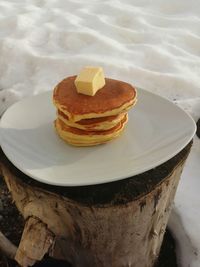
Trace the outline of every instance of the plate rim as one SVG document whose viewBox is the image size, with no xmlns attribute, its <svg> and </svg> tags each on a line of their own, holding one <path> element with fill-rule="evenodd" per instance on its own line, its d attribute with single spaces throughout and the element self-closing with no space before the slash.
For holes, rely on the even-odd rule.
<svg viewBox="0 0 200 267">
<path fill-rule="evenodd" d="M 6 154 L 6 144 L 3 143 L 0 133 L 0 145 L 3 151 L 6 156 L 16 168 L 17 168 L 26 175 L 35 180 L 42 183 L 48 184 L 53 186 L 70 187 L 86 186 L 95 185 L 113 182 L 125 179 L 127 179 L 133 176 L 138 175 L 147 171 L 153 168 L 155 168 L 159 166 L 179 153 L 193 138 L 196 132 L 197 127 L 196 123 L 190 114 L 182 108 L 174 103 L 170 100 L 167 98 L 154 93 L 149 91 L 142 88 L 136 87 L 136 90 L 140 90 L 143 91 L 143 92 L 162 99 L 168 103 L 169 105 L 173 105 L 186 116 L 190 119 L 191 123 L 191 126 L 193 123 L 193 131 L 191 130 L 190 138 L 189 136 L 187 139 L 187 143 L 185 142 L 184 144 L 180 145 L 178 149 L 172 153 L 171 153 L 169 157 L 167 156 L 163 159 L 157 164 L 152 167 L 143 168 L 143 170 L 137 173 L 127 176 L 127 174 L 118 178 L 113 177 L 112 179 L 95 182 L 93 182 L 91 178 L 90 181 L 78 183 L 70 183 L 56 182 L 48 181 L 32 174 L 28 169 L 24 169 L 20 167 L 18 163 L 12 159 L 12 156 Z M 0 131 L 2 127 L 3 129 L 2 124 L 3 120 L 7 113 L 8 112 L 17 105 L 19 105 L 24 102 L 32 99 L 36 97 L 46 96 L 47 98 L 51 93 L 52 95 L 52 90 L 49 90 L 36 95 L 31 95 L 33 96 L 26 97 L 10 106 L 3 114 L 0 118 Z"/>
</svg>

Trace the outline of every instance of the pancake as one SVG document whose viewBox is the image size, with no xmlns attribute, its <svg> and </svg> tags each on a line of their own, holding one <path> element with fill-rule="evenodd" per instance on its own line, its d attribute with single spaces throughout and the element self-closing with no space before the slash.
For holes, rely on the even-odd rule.
<svg viewBox="0 0 200 267">
<path fill-rule="evenodd" d="M 136 91 L 134 87 L 130 84 L 120 81 L 112 79 L 106 78 L 106 82 L 105 86 L 98 91 L 94 96 L 90 96 L 82 94 L 78 94 L 74 83 L 76 76 L 72 76 L 67 78 L 62 81 L 55 87 L 53 95 L 53 101 L 58 110 L 63 112 L 67 116 L 70 121 L 76 122 L 85 119 L 97 118 L 110 116 L 114 116 L 128 111 L 136 102 Z"/>
<path fill-rule="evenodd" d="M 88 131 L 97 131 L 108 130 L 112 128 L 122 120 L 125 114 L 126 113 L 122 113 L 118 115 L 105 117 L 100 118 L 84 119 L 77 122 L 70 121 L 68 117 L 62 112 L 58 110 L 57 115 L 58 118 L 63 121 L 65 125 L 76 128 Z"/>
<path fill-rule="evenodd" d="M 126 123 L 127 123 L 128 119 L 128 114 L 125 114 L 122 120 L 114 127 L 108 130 L 104 131 L 86 131 L 65 125 L 63 121 L 59 119 L 55 119 L 55 127 L 60 137 L 67 142 L 72 145 L 77 146 L 91 146 L 105 143 L 119 136 L 123 131 Z"/>
</svg>

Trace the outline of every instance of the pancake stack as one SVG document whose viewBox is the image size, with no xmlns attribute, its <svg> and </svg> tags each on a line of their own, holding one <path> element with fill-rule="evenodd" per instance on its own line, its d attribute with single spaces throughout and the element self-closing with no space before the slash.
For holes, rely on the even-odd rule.
<svg viewBox="0 0 200 267">
<path fill-rule="evenodd" d="M 92 146 L 105 143 L 119 136 L 123 131 L 128 119 L 127 111 L 136 103 L 136 89 L 131 85 L 121 81 L 105 78 L 105 86 L 98 91 L 94 96 L 90 96 L 78 93 L 74 82 L 77 76 L 72 76 L 63 80 L 55 87 L 53 95 L 53 102 L 57 109 L 57 118 L 55 121 L 55 127 L 58 134 L 62 139 L 75 146 Z"/>
</svg>

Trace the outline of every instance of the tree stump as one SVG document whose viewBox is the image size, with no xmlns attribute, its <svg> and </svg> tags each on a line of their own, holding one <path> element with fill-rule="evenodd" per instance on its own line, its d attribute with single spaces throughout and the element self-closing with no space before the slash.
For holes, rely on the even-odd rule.
<svg viewBox="0 0 200 267">
<path fill-rule="evenodd" d="M 106 267 L 110 266 L 119 267 L 153 267 L 158 256 L 177 187 L 183 167 L 190 150 L 192 143 L 191 141 L 181 152 L 171 159 L 158 167 L 139 175 L 128 178 L 123 180 L 105 184 L 77 187 L 61 187 L 48 185 L 35 181 L 24 174 L 12 165 L 0 149 L 0 170 L 11 193 L 13 200 L 26 222 L 20 243 L 15 255 L 15 259 L 23 267 L 30 266 L 39 261 L 47 254 L 56 259 L 66 260 L 74 267 Z"/>
</svg>

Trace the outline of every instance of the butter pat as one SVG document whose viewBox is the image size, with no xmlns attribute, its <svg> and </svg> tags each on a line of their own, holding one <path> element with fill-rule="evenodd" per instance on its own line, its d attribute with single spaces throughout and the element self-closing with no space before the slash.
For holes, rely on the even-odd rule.
<svg viewBox="0 0 200 267">
<path fill-rule="evenodd" d="M 83 68 L 79 75 L 76 77 L 75 81 L 75 85 L 78 93 L 80 93 L 91 96 L 94 96 L 98 90 L 102 88 L 105 84 L 105 80 L 103 70 L 101 67 L 87 67 Z"/>
</svg>

